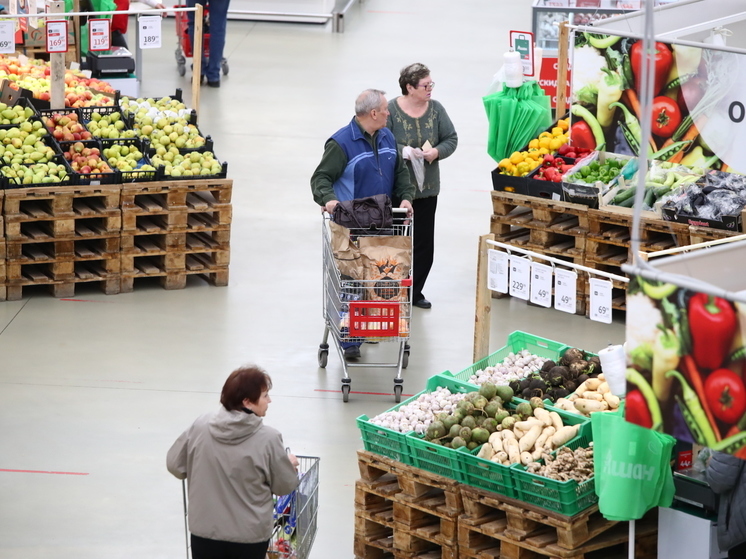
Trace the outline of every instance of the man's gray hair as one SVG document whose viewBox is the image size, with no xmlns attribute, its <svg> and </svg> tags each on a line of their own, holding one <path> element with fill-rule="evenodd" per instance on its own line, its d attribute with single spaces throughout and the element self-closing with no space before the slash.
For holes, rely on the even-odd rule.
<svg viewBox="0 0 746 559">
<path fill-rule="evenodd" d="M 377 89 L 367 89 L 359 95 L 355 103 L 355 114 L 359 117 L 367 115 L 373 110 L 380 110 L 382 103 L 381 97 L 385 95 L 385 92 Z"/>
</svg>

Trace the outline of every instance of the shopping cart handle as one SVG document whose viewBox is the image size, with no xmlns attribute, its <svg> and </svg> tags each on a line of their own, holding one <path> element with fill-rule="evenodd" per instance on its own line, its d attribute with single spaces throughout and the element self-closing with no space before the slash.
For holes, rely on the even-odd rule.
<svg viewBox="0 0 746 559">
<path fill-rule="evenodd" d="M 406 287 L 410 287 L 412 284 L 412 280 L 411 278 L 408 278 L 401 280 L 401 286 Z"/>
</svg>

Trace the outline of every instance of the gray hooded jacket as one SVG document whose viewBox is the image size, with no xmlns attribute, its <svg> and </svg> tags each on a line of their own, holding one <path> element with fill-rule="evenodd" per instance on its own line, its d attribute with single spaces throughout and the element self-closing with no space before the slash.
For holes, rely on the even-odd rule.
<svg viewBox="0 0 746 559">
<path fill-rule="evenodd" d="M 717 532 L 720 549 L 726 551 L 746 541 L 746 479 L 743 475 L 745 461 L 737 457 L 719 452 L 713 452 L 712 457 L 706 470 L 706 478 L 713 491 L 720 496 Z"/>
<path fill-rule="evenodd" d="M 203 538 L 242 543 L 255 543 L 270 539 L 273 523 L 273 505 L 272 494 L 283 495 L 292 492 L 298 485 L 298 475 L 286 454 L 281 435 L 277 430 L 265 425 L 260 417 L 240 411 L 228 411 L 222 405 L 217 412 L 201 416 L 176 441 L 167 453 L 167 469 L 178 479 L 188 479 L 188 513 L 190 532 Z"/>
</svg>

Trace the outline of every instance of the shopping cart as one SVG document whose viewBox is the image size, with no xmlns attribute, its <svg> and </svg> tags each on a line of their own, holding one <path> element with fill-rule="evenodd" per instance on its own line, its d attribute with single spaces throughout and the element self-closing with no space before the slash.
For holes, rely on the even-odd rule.
<svg viewBox="0 0 746 559">
<path fill-rule="evenodd" d="M 397 372 L 394 382 L 395 402 L 400 402 L 403 389 L 402 369 L 407 369 L 410 350 L 408 342 L 411 313 L 411 277 L 402 280 L 386 282 L 385 287 L 381 287 L 380 280 L 357 280 L 341 274 L 334 257 L 329 213 L 324 212 L 322 232 L 323 282 L 323 312 L 325 327 L 322 342 L 318 348 L 318 367 L 325 368 L 328 361 L 330 331 L 343 366 L 342 393 L 344 402 L 348 402 L 351 385 L 348 369 L 353 368 L 394 368 Z M 345 360 L 342 344 L 346 342 L 395 342 L 399 344 L 396 362 L 372 362 L 351 363 Z M 365 236 L 396 235 L 412 237 L 413 227 L 412 218 L 408 218 L 406 210 L 395 208 L 392 228 L 383 231 L 371 230 L 355 230 L 355 239 Z M 371 293 L 377 293 L 382 300 L 368 300 Z"/>
<path fill-rule="evenodd" d="M 298 472 L 300 479 L 298 488 L 289 495 L 274 497 L 274 526 L 267 553 L 268 559 L 308 559 L 316 535 L 319 500 L 318 492 L 319 486 L 319 457 L 297 456 L 299 464 Z M 186 486 L 186 481 L 182 480 L 183 501 L 185 524 L 186 558 L 190 559 L 191 553 L 188 526 L 188 504 Z"/>
<path fill-rule="evenodd" d="M 178 43 L 175 53 L 178 71 L 180 76 L 184 76 L 186 72 L 186 59 L 193 56 L 192 47 L 192 43 L 189 36 L 188 25 L 188 14 L 191 12 L 175 11 L 176 31 Z M 204 4 L 203 19 L 203 47 L 204 57 L 209 57 L 209 14 L 207 8 L 208 4 Z M 228 75 L 229 71 L 229 66 L 226 58 L 222 58 L 221 63 L 221 68 L 224 75 Z M 186 5 L 175 5 L 174 8 L 186 8 Z"/>
</svg>

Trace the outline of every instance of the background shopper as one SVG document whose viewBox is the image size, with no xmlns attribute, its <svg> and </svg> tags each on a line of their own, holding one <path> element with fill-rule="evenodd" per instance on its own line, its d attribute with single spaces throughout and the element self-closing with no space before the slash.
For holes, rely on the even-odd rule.
<svg viewBox="0 0 746 559">
<path fill-rule="evenodd" d="M 720 496 L 717 526 L 717 534 L 719 547 L 723 551 L 727 550 L 729 559 L 743 559 L 746 555 L 746 478 L 744 474 L 745 461 L 732 455 L 717 452 L 713 452 L 706 469 L 706 478 L 713 491 Z"/>
<path fill-rule="evenodd" d="M 179 479 L 188 479 L 188 516 L 193 559 L 265 559 L 273 526 L 273 494 L 282 495 L 290 493 L 299 485 L 297 458 L 285 451 L 281 434 L 262 422 L 272 398 L 268 396 L 272 385 L 269 375 L 257 367 L 243 367 L 232 372 L 224 384 L 220 398 L 221 406 L 217 411 L 201 416 L 176 441 L 166 455 L 168 471 Z"/>
<path fill-rule="evenodd" d="M 393 134 L 386 127 L 388 108 L 385 92 L 369 88 L 359 95 L 355 104 L 355 115 L 347 125 L 339 130 L 327 140 L 322 158 L 311 179 L 311 188 L 315 202 L 331 214 L 338 201 L 346 201 L 381 194 L 386 194 L 411 214 L 414 189 L 403 161 L 399 154 Z M 359 342 L 342 342 L 346 359 L 356 359 L 360 357 Z"/>
<path fill-rule="evenodd" d="M 221 65 L 223 59 L 227 22 L 227 17 L 230 0 L 212 0 L 208 1 L 187 0 L 186 7 L 193 7 L 198 3 L 204 5 L 209 15 L 209 57 L 204 56 L 204 48 L 202 59 L 202 76 L 210 87 L 220 87 Z M 188 12 L 188 31 L 190 40 L 193 46 L 194 28 L 194 12 Z"/>
<path fill-rule="evenodd" d="M 430 308 L 431 304 L 422 293 L 433 262 L 434 247 L 435 216 L 440 185 L 439 161 L 451 155 L 457 147 L 458 139 L 455 129 L 443 106 L 431 97 L 435 83 L 431 78 L 429 68 L 420 62 L 401 69 L 399 80 L 402 95 L 390 101 L 387 127 L 392 131 L 409 169 L 411 182 L 416 185 L 413 206 L 416 217 L 414 231 L 412 300 L 414 305 L 423 308 Z M 416 160 L 424 161 L 424 180 L 419 184 L 415 171 Z M 427 141 L 430 147 L 423 149 Z"/>
</svg>

